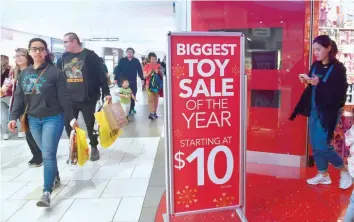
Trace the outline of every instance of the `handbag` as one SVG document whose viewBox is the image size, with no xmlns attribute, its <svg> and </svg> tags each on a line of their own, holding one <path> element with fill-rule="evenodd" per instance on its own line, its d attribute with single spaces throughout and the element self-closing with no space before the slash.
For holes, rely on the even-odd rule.
<svg viewBox="0 0 354 222">
<path fill-rule="evenodd" d="M 28 102 L 27 102 L 24 113 L 21 117 L 20 115 L 20 122 L 21 130 L 26 133 L 27 132 L 29 131 L 29 125 L 27 113 L 28 108 L 33 95 L 36 93 L 36 86 L 39 80 L 39 79 L 47 69 L 50 66 L 48 65 L 40 74 L 35 82 L 33 87 L 32 90 L 31 95 Z"/>
</svg>

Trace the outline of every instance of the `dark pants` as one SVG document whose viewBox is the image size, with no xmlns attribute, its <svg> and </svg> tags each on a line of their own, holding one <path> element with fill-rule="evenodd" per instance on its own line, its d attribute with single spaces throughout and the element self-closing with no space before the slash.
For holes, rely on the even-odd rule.
<svg viewBox="0 0 354 222">
<path fill-rule="evenodd" d="M 40 160 L 42 159 L 42 155 L 41 151 L 38 146 L 33 137 L 31 132 L 28 130 L 26 133 L 26 138 L 27 144 L 28 144 L 32 154 L 35 159 Z"/>
<path fill-rule="evenodd" d="M 73 110 L 75 118 L 78 119 L 79 112 L 83 113 L 83 117 L 85 122 L 88 135 L 90 142 L 91 147 L 96 147 L 97 149 L 98 141 L 97 135 L 94 134 L 95 115 L 94 117 L 94 115 L 97 101 L 87 101 L 89 102 L 79 103 L 73 103 Z M 70 123 L 71 120 L 67 120 L 65 126 L 66 131 L 69 138 L 72 130 L 72 126 L 71 128 Z"/>
<path fill-rule="evenodd" d="M 137 83 L 134 83 L 130 85 L 130 87 L 133 93 L 134 97 L 136 97 L 137 91 Z M 131 103 L 130 110 L 131 111 L 135 109 L 135 101 L 132 97 L 131 99 Z"/>
</svg>

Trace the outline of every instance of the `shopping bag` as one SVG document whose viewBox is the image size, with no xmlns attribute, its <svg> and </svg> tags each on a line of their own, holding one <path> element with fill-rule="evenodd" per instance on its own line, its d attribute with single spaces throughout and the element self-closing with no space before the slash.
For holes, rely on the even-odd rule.
<svg viewBox="0 0 354 222">
<path fill-rule="evenodd" d="M 118 129 L 111 130 L 110 126 L 109 125 L 108 119 L 107 119 L 104 111 L 100 111 L 95 113 L 95 117 L 97 122 L 98 122 L 99 128 L 99 134 L 100 144 L 103 148 L 107 148 L 111 146 L 122 133 L 122 129 L 116 128 Z"/>
<path fill-rule="evenodd" d="M 353 176 L 354 178 L 354 156 L 352 156 L 347 159 L 348 163 L 348 171 L 352 178 Z"/>
<path fill-rule="evenodd" d="M 88 161 L 89 157 L 89 150 L 86 138 L 86 132 L 83 130 L 79 128 L 77 128 L 75 129 L 76 135 L 76 139 L 77 153 L 77 157 L 78 161 L 77 161 L 80 166 L 82 166 Z"/>
<path fill-rule="evenodd" d="M 76 140 L 77 142 L 76 134 L 75 130 L 72 130 L 70 134 L 69 143 L 70 141 L 69 152 L 69 158 L 67 162 L 67 164 L 74 165 L 76 165 L 78 161 L 77 143 Z"/>
<path fill-rule="evenodd" d="M 110 129 L 110 130 L 114 131 L 112 130 L 120 129 L 125 126 L 128 125 L 128 121 L 126 117 L 126 114 L 120 103 L 118 102 L 119 103 L 114 103 L 106 104 L 103 106 L 103 110 L 107 119 Z"/>
<path fill-rule="evenodd" d="M 354 156 L 354 124 L 345 134 L 345 142 L 346 146 L 349 146 L 350 148 L 350 155 L 353 156 Z"/>
</svg>

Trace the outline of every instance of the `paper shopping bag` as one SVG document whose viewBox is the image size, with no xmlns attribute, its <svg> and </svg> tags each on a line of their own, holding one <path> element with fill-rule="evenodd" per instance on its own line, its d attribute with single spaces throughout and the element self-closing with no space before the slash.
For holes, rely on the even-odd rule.
<svg viewBox="0 0 354 222">
<path fill-rule="evenodd" d="M 122 133 L 122 129 L 116 128 L 118 129 L 111 130 L 110 125 L 109 127 L 109 122 L 107 119 L 104 111 L 100 111 L 95 113 L 95 117 L 97 122 L 98 122 L 99 128 L 99 134 L 100 144 L 103 148 L 107 148 L 111 146 Z"/>
<path fill-rule="evenodd" d="M 88 161 L 89 157 L 89 150 L 86 138 L 86 132 L 83 130 L 79 128 L 77 128 L 75 129 L 76 135 L 77 152 L 77 156 L 78 160 L 77 161 L 80 166 L 82 166 Z"/>
<path fill-rule="evenodd" d="M 127 125 L 128 125 L 128 121 L 126 117 L 126 115 L 120 103 L 118 102 L 119 103 L 114 103 L 103 106 L 103 110 L 108 121 L 110 129 L 113 130 L 119 129 Z"/>
</svg>

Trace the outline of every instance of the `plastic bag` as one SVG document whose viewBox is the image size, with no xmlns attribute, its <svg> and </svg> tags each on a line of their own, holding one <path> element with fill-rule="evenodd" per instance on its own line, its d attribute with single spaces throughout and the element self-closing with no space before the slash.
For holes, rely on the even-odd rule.
<svg viewBox="0 0 354 222">
<path fill-rule="evenodd" d="M 76 140 L 77 142 L 76 134 L 75 130 L 72 130 L 70 136 L 69 143 L 70 141 L 69 152 L 69 158 L 67 162 L 67 164 L 74 165 L 76 165 L 78 161 L 77 144 Z"/>
<path fill-rule="evenodd" d="M 99 127 L 99 134 L 100 144 L 103 148 L 107 148 L 111 146 L 122 133 L 122 129 L 117 129 L 111 130 L 110 127 L 109 123 L 107 119 L 104 111 L 100 111 L 95 113 L 95 117 L 98 123 Z"/>
<path fill-rule="evenodd" d="M 352 126 L 345 134 L 345 142 L 346 146 L 349 146 L 350 148 L 350 155 L 353 156 L 354 156 L 354 126 Z"/>
<path fill-rule="evenodd" d="M 75 130 L 76 134 L 76 138 L 77 154 L 78 161 L 77 161 L 80 166 L 82 166 L 88 161 L 89 157 L 89 150 L 86 138 L 86 132 L 83 130 L 79 128 L 76 128 Z"/>
</svg>

